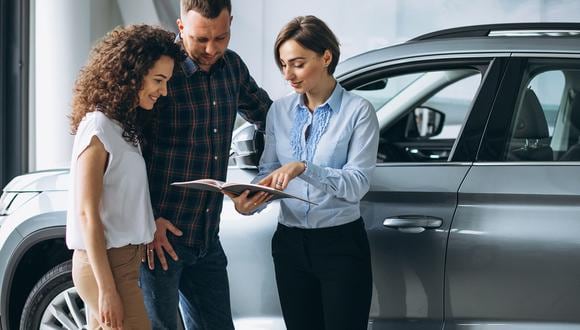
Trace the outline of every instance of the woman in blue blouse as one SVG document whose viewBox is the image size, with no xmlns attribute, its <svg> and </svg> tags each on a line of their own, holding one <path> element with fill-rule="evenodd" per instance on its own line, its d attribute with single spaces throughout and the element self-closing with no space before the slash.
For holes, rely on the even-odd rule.
<svg viewBox="0 0 580 330">
<path fill-rule="evenodd" d="M 372 278 L 369 246 L 359 207 L 360 200 L 369 190 L 371 174 L 375 166 L 379 132 L 375 111 L 369 102 L 341 87 L 332 75 L 339 60 L 339 44 L 335 36 L 323 21 L 313 16 L 300 16 L 290 21 L 279 33 L 274 48 L 277 64 L 295 92 L 274 102 L 268 112 L 264 152 L 260 162 L 259 183 L 304 197 L 318 205 L 314 205 L 294 199 L 282 199 L 279 224 L 272 241 L 272 249 L 279 295 L 286 325 L 289 330 L 320 329 L 366 330 L 372 291 Z M 250 196 L 246 192 L 233 199 L 239 212 L 249 214 L 261 209 L 269 196 L 261 193 Z"/>
</svg>

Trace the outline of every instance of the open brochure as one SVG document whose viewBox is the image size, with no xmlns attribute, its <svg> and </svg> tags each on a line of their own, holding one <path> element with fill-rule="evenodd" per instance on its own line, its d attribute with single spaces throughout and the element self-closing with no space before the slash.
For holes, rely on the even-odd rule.
<svg viewBox="0 0 580 330">
<path fill-rule="evenodd" d="M 272 195 L 271 200 L 286 198 L 293 198 L 312 204 L 317 205 L 317 204 L 297 196 L 272 188 L 266 186 L 248 183 L 227 183 L 219 180 L 209 179 L 200 179 L 198 180 L 179 182 L 173 182 L 171 185 L 203 190 L 223 193 L 225 191 L 238 195 L 242 194 L 245 190 L 249 190 L 252 193 L 263 191 Z"/>
</svg>

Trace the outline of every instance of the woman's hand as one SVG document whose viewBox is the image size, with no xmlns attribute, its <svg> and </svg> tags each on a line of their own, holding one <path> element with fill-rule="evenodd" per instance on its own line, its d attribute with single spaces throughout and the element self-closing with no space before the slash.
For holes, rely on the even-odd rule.
<svg viewBox="0 0 580 330">
<path fill-rule="evenodd" d="M 295 162 L 287 163 L 274 171 L 269 175 L 257 183 L 263 185 L 279 190 L 283 190 L 286 189 L 290 181 L 304 172 L 307 166 L 302 162 L 297 161 Z"/>
<path fill-rule="evenodd" d="M 100 321 L 102 325 L 108 328 L 117 329 L 123 329 L 123 325 L 124 313 L 122 301 L 116 289 L 106 289 L 104 290 L 99 290 L 99 296 L 98 300 L 99 306 L 99 311 Z"/>
<path fill-rule="evenodd" d="M 271 198 L 271 194 L 264 192 L 258 192 L 250 196 L 250 191 L 246 189 L 242 194 L 238 195 L 233 194 L 228 192 L 224 192 L 227 196 L 231 198 L 234 203 L 236 210 L 240 213 L 246 215 L 252 214 L 261 204 L 267 202 Z"/>
</svg>

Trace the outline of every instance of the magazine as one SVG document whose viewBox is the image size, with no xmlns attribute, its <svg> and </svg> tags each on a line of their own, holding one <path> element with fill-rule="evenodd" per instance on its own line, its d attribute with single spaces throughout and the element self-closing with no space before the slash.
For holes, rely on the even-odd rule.
<svg viewBox="0 0 580 330">
<path fill-rule="evenodd" d="M 248 183 L 227 183 L 219 180 L 209 179 L 201 179 L 197 180 L 180 182 L 174 182 L 170 185 L 176 186 L 223 193 L 224 191 L 238 195 L 242 194 L 245 190 L 249 190 L 250 194 L 263 191 L 272 195 L 271 200 L 286 198 L 293 198 L 312 204 L 317 205 L 317 204 L 297 196 L 266 186 Z"/>
</svg>

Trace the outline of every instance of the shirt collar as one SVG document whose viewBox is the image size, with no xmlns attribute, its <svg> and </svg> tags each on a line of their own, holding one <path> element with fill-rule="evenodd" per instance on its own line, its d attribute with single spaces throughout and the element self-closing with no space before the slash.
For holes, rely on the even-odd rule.
<svg viewBox="0 0 580 330">
<path fill-rule="evenodd" d="M 189 77 L 201 69 L 199 66 L 190 56 L 187 56 L 185 60 L 181 62 L 181 67 L 183 72 L 185 73 L 186 77 Z M 221 70 L 224 67 L 225 63 L 223 56 L 211 67 L 210 72 L 217 70 Z M 175 40 L 176 43 L 179 44 L 183 51 L 185 51 L 182 41 L 179 35 L 178 35 Z"/>
<path fill-rule="evenodd" d="M 335 87 L 328 99 L 322 104 L 317 108 L 323 108 L 328 107 L 332 111 L 338 113 L 340 112 L 340 108 L 342 99 L 342 96 L 344 89 L 337 81 Z M 304 100 L 304 94 L 298 94 L 297 102 L 296 103 L 295 108 L 300 108 L 307 109 Z"/>
<path fill-rule="evenodd" d="M 185 74 L 188 77 L 192 75 L 199 70 L 199 66 L 193 61 L 191 57 L 188 56 L 185 60 L 181 62 L 181 66 L 182 70 Z"/>
</svg>

